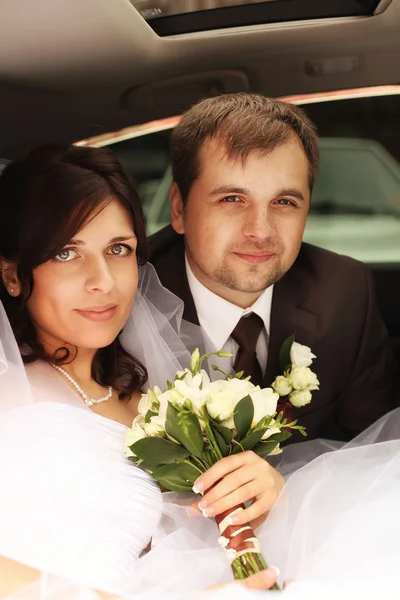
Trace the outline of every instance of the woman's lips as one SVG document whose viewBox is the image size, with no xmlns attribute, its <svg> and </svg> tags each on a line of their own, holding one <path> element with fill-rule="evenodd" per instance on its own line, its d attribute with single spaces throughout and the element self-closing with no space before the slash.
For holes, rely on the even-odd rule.
<svg viewBox="0 0 400 600">
<path fill-rule="evenodd" d="M 76 309 L 76 312 L 81 316 L 89 320 L 96 322 L 104 322 L 108 321 L 112 319 L 116 311 L 117 307 L 116 305 L 110 307 L 102 309 L 101 308 L 97 309 Z"/>
<path fill-rule="evenodd" d="M 272 257 L 276 254 L 272 252 L 264 251 L 266 252 L 235 252 L 236 255 L 243 260 L 255 264 L 261 264 L 267 262 Z"/>
</svg>

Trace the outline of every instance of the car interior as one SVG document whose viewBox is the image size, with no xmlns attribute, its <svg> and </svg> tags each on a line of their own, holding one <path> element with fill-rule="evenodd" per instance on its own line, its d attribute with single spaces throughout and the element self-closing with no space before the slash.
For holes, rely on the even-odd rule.
<svg viewBox="0 0 400 600">
<path fill-rule="evenodd" d="M 0 167 L 33 147 L 52 140 L 108 146 L 116 152 L 131 175 L 138 180 L 151 233 L 168 222 L 168 187 L 170 180 L 168 149 L 172 120 L 201 98 L 229 92 L 252 91 L 299 103 L 315 122 L 321 137 L 321 172 L 315 188 L 306 240 L 364 260 L 373 271 L 380 309 L 399 357 L 400 353 L 400 69 L 398 59 L 400 48 L 400 0 L 157 0 L 31 0 L 2 0 L 0 11 Z"/>
</svg>

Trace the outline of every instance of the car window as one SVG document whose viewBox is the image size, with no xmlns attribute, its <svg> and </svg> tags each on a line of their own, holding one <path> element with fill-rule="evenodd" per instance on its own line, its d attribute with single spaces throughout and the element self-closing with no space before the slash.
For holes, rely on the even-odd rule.
<svg viewBox="0 0 400 600">
<path fill-rule="evenodd" d="M 370 264 L 400 262 L 400 138 L 399 134 L 400 114 L 400 93 L 387 95 L 318 101 L 304 102 L 302 106 L 316 124 L 320 137 L 321 159 L 320 170 L 313 192 L 310 214 L 307 223 L 304 239 L 309 242 L 336 252 L 348 255 Z M 170 222 L 168 192 L 172 177 L 169 162 L 169 141 L 172 128 L 168 128 L 108 145 L 119 157 L 130 175 L 136 178 L 147 219 L 148 233 L 152 234 Z"/>
</svg>

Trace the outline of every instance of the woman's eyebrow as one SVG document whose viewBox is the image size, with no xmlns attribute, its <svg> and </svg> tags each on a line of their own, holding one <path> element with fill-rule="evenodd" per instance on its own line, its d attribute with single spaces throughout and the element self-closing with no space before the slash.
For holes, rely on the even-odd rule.
<svg viewBox="0 0 400 600">
<path fill-rule="evenodd" d="M 117 243 L 131 240 L 135 240 L 137 239 L 135 235 L 133 234 L 129 234 L 131 235 L 123 236 L 118 236 L 111 239 L 108 243 Z M 68 243 L 71 245 L 82 246 L 87 245 L 85 244 L 87 243 L 82 240 L 77 239 L 73 239 Z"/>
</svg>

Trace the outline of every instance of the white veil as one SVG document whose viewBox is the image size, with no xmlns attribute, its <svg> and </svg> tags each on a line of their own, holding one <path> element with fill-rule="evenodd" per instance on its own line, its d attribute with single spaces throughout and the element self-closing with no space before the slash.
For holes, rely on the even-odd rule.
<svg viewBox="0 0 400 600">
<path fill-rule="evenodd" d="M 156 385 L 163 387 L 168 380 L 173 380 L 177 372 L 189 366 L 191 353 L 198 347 L 202 355 L 206 350 L 206 340 L 200 327 L 183 320 L 184 303 L 161 284 L 153 266 L 148 263 L 139 269 L 139 283 L 132 311 L 120 336 L 121 344 L 147 368 L 148 374 L 147 386 L 152 388 Z"/>
</svg>

